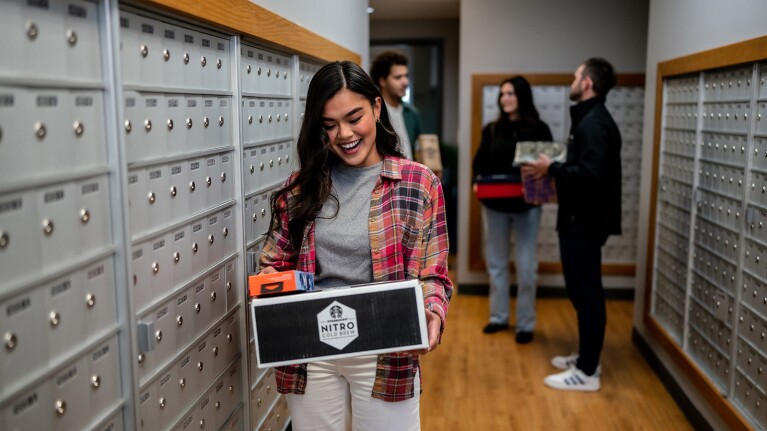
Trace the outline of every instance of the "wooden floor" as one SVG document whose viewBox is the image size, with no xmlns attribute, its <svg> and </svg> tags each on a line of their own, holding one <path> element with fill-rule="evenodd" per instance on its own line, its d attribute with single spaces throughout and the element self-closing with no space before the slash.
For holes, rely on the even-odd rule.
<svg viewBox="0 0 767 431">
<path fill-rule="evenodd" d="M 688 430 L 692 428 L 662 384 L 631 341 L 633 302 L 622 300 L 607 301 L 608 325 L 602 359 L 602 390 L 595 393 L 577 393 L 557 391 L 545 387 L 542 380 L 547 375 L 557 371 L 550 364 L 550 357 L 576 350 L 577 330 L 575 313 L 567 299 L 539 299 L 537 303 L 538 321 L 533 342 L 524 346 L 515 343 L 513 330 L 486 335 L 481 332 L 487 318 L 488 305 L 487 296 L 462 295 L 457 293 L 452 300 L 442 345 L 435 351 L 422 358 L 424 388 L 421 400 L 422 430 L 499 430 Z"/>
</svg>

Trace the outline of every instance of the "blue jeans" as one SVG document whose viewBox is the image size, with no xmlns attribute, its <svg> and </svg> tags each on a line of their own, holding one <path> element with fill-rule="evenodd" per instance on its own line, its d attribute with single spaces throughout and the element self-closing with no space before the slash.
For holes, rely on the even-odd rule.
<svg viewBox="0 0 767 431">
<path fill-rule="evenodd" d="M 484 247 L 485 260 L 490 281 L 489 303 L 490 307 L 489 323 L 505 324 L 509 322 L 510 276 L 509 272 L 510 240 L 511 231 L 514 231 L 516 257 L 515 261 L 517 284 L 516 332 L 533 332 L 536 320 L 535 300 L 536 296 L 538 263 L 537 258 L 537 235 L 542 212 L 539 206 L 517 213 L 504 213 L 483 207 Z"/>
</svg>

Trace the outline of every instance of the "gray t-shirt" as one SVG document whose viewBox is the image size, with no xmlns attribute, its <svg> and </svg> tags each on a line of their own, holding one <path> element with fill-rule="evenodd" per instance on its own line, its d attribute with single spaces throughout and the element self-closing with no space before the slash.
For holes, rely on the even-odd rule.
<svg viewBox="0 0 767 431">
<path fill-rule="evenodd" d="M 368 220 L 370 209 L 371 195 L 382 169 L 382 162 L 369 167 L 352 167 L 338 164 L 332 167 L 331 176 L 333 187 L 332 193 L 338 198 L 338 205 L 331 197 L 325 202 L 315 222 L 315 241 L 316 263 L 315 286 L 323 289 L 373 282 L 372 263 Z"/>
</svg>

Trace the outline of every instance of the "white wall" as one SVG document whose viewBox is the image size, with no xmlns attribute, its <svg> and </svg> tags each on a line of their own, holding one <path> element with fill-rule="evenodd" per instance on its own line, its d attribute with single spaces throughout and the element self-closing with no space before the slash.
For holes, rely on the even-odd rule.
<svg viewBox="0 0 767 431">
<path fill-rule="evenodd" d="M 487 276 L 483 273 L 471 272 L 468 267 L 470 182 L 471 144 L 471 75 L 475 73 L 572 73 L 585 59 L 595 56 L 606 57 L 620 73 L 644 72 L 647 34 L 648 0 L 470 0 L 461 1 L 458 133 L 459 151 L 459 224 L 458 283 L 487 283 Z M 561 285 L 561 277 L 551 277 L 551 283 Z M 541 285 L 549 282 L 542 276 Z"/>
<path fill-rule="evenodd" d="M 642 319 L 644 307 L 646 257 L 649 219 L 650 189 L 652 165 L 655 98 L 655 82 L 657 75 L 657 63 L 766 35 L 767 2 L 759 0 L 729 0 L 725 2 L 717 0 L 652 0 L 650 6 L 647 48 L 645 106 L 643 141 L 643 161 L 641 183 L 639 231 L 634 323 L 635 329 L 649 341 Z M 712 425 L 715 430 L 726 428 L 703 402 L 686 380 L 678 381 L 687 394 Z M 669 358 L 651 342 L 660 358 L 669 369 L 676 370 Z M 676 376 L 683 375 L 675 371 Z"/>
<path fill-rule="evenodd" d="M 439 20 L 374 20 L 370 22 L 370 40 L 438 39 L 443 40 L 443 107 L 441 141 L 451 143 L 456 143 L 458 108 L 459 30 L 459 19 L 441 19 Z M 369 63 L 365 65 L 367 70 Z"/>
<path fill-rule="evenodd" d="M 265 8 L 274 13 L 360 55 L 363 66 L 369 64 L 369 21 L 367 11 L 367 1 L 331 0 L 250 0 L 254 3 Z"/>
</svg>

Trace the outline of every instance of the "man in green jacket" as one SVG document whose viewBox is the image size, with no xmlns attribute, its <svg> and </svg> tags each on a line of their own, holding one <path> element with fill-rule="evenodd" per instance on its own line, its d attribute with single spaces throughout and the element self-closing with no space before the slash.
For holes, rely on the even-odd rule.
<svg viewBox="0 0 767 431">
<path fill-rule="evenodd" d="M 402 101 L 409 85 L 407 59 L 404 55 L 393 51 L 385 51 L 378 55 L 374 60 L 371 67 L 371 76 L 373 80 L 380 88 L 393 126 L 400 139 L 400 150 L 408 159 L 413 160 L 418 149 L 417 144 L 418 136 L 422 133 L 420 115 L 416 108 Z"/>
</svg>

